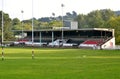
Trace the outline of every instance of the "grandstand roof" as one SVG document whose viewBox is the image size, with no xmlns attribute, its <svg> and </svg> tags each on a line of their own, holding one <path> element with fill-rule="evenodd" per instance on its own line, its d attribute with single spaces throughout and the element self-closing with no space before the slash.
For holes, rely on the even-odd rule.
<svg viewBox="0 0 120 79">
<path fill-rule="evenodd" d="M 115 30 L 113 29 L 101 28 L 83 28 L 81 29 L 63 29 L 63 31 L 90 31 L 94 30 L 99 31 L 109 31 L 113 32 Z M 44 31 L 61 31 L 62 29 L 63 28 L 59 29 L 46 29 L 38 30 L 34 30 L 35 32 Z M 23 30 L 26 32 L 31 32 L 31 30 Z M 21 31 L 21 30 L 12 30 L 17 32 L 18 31 L 18 32 Z"/>
</svg>

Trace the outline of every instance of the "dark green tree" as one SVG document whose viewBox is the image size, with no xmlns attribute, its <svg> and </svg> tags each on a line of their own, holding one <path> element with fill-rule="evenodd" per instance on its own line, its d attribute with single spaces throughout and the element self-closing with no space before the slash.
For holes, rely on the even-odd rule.
<svg viewBox="0 0 120 79">
<path fill-rule="evenodd" d="M 78 27 L 80 28 L 84 28 L 88 27 L 86 20 L 86 15 L 80 14 L 76 17 L 78 18 L 74 18 L 76 19 L 74 20 L 78 22 Z"/>
<path fill-rule="evenodd" d="M 3 36 L 4 40 L 4 41 L 8 41 L 14 39 L 13 32 L 11 30 L 11 22 L 12 22 L 8 14 L 7 14 L 3 12 L 3 27 L 4 25 L 3 29 L 4 27 L 3 34 L 4 38 Z M 1 35 L 2 31 L 2 11 L 0 11 L 0 18 L 1 16 L 0 21 L 0 38 L 3 38 L 2 37 L 2 33 Z M 0 40 L 1 40 L 2 39 L 0 39 Z"/>
<path fill-rule="evenodd" d="M 22 29 L 22 25 L 19 19 L 18 18 L 14 18 L 12 21 L 12 30 L 21 30 Z"/>
<path fill-rule="evenodd" d="M 115 39 L 116 37 L 115 41 L 116 39 L 116 44 L 120 44 L 120 16 L 116 17 L 114 17 L 110 19 L 110 20 L 106 22 L 106 26 L 107 28 L 111 28 L 115 29 Z"/>
</svg>

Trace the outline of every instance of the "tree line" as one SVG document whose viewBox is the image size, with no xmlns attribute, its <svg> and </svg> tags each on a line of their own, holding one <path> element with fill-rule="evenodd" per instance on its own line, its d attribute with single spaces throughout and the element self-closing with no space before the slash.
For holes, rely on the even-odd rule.
<svg viewBox="0 0 120 79">
<path fill-rule="evenodd" d="M 86 15 L 82 14 L 80 14 L 74 19 L 77 21 L 78 21 L 79 28 L 110 28 L 115 29 L 115 32 L 116 44 L 120 44 L 120 12 L 118 11 L 119 12 L 115 12 L 109 9 L 105 9 L 101 10 L 96 10 L 91 12 Z"/>
<path fill-rule="evenodd" d="M 105 9 L 101 10 L 96 10 L 89 13 L 85 15 L 86 14 L 78 14 L 74 11 L 72 12 L 73 13 L 67 12 L 65 16 L 63 16 L 64 20 L 71 20 L 78 21 L 78 27 L 81 28 L 110 28 L 115 29 L 116 44 L 120 44 L 120 27 L 119 29 L 120 25 L 120 14 L 118 11 L 117 13 L 109 9 Z M 13 30 L 31 30 L 32 28 L 32 24 L 31 26 L 32 20 L 33 19 L 23 20 L 21 21 L 17 18 L 11 19 L 9 16 L 9 14 L 3 12 L 4 24 L 4 40 L 11 40 L 15 39 L 14 36 Z M 48 17 L 38 18 L 40 19 L 33 18 L 34 24 L 34 28 L 35 30 L 46 29 L 51 29 L 53 27 L 61 27 L 62 25 L 62 16 L 55 17 L 55 15 L 56 14 L 52 13 L 53 16 L 52 17 Z M 0 11 L 0 39 L 1 37 L 2 21 L 2 11 Z"/>
</svg>

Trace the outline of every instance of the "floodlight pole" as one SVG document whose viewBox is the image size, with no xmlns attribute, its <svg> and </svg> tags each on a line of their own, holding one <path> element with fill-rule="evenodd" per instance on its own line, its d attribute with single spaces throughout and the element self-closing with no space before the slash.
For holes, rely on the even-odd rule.
<svg viewBox="0 0 120 79">
<path fill-rule="evenodd" d="M 34 28 L 34 24 L 33 13 L 33 0 L 32 1 L 32 59 L 34 59 L 34 42 L 33 44 L 34 40 L 34 29 L 33 26 Z"/>
<path fill-rule="evenodd" d="M 52 48 L 54 45 L 53 46 L 54 37 L 54 31 L 52 31 Z M 53 20 L 55 20 L 55 13 L 52 13 L 53 17 Z"/>
<path fill-rule="evenodd" d="M 64 25 L 63 21 L 64 22 L 63 14 L 63 10 L 64 4 L 61 4 L 62 12 L 62 40 L 63 42 L 64 34 L 63 29 Z"/>
<path fill-rule="evenodd" d="M 22 43 L 23 41 L 24 36 L 23 31 L 23 21 L 22 23 Z M 23 20 L 23 15 L 24 11 L 22 10 L 21 9 L 22 17 L 22 22 Z"/>
<path fill-rule="evenodd" d="M 2 62 L 4 59 L 4 49 L 3 45 L 4 37 L 4 32 L 3 34 L 4 31 L 4 27 L 3 29 L 4 25 L 4 19 L 3 14 L 4 16 L 3 11 L 3 0 L 2 1 L 2 39 L 1 43 L 2 47 Z"/>
</svg>

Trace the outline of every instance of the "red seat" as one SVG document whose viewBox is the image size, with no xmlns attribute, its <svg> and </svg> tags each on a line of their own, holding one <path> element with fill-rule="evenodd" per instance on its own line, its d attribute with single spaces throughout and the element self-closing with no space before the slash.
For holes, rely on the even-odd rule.
<svg viewBox="0 0 120 79">
<path fill-rule="evenodd" d="M 100 40 L 88 40 L 83 43 L 84 44 L 93 44 L 97 45 L 103 42 Z"/>
</svg>

